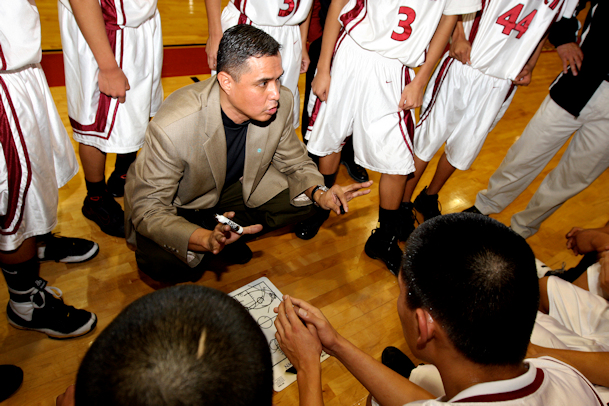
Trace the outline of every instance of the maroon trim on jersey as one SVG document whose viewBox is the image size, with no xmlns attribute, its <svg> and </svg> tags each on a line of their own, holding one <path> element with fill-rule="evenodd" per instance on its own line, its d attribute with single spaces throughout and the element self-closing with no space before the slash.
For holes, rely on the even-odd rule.
<svg viewBox="0 0 609 406">
<path fill-rule="evenodd" d="M 366 5 L 366 0 L 357 0 L 357 2 L 353 9 L 339 16 L 339 18 L 343 26 L 346 30 L 347 25 L 353 21 L 361 12 Z M 367 6 L 366 8 L 366 12 L 360 21 L 353 26 L 349 32 L 359 24 L 365 17 L 367 13 Z"/>
<path fill-rule="evenodd" d="M 247 0 L 234 0 L 234 4 L 237 9 L 243 13 L 245 12 L 245 11 Z"/>
<path fill-rule="evenodd" d="M 5 70 L 7 69 L 7 65 L 6 61 L 2 48 L 1 43 L 0 46 L 0 62 L 1 62 L 0 66 L 0 70 Z"/>
<path fill-rule="evenodd" d="M 8 89 L 2 77 L 0 77 L 0 85 L 5 93 L 18 134 L 21 146 L 23 150 L 25 163 L 27 168 L 27 178 L 24 190 L 21 197 L 19 192 L 24 174 L 22 170 L 20 159 L 8 118 L 8 114 L 5 109 L 4 104 L 0 102 L 0 139 L 8 172 L 7 176 L 9 196 L 7 208 L 5 215 L 0 216 L 0 235 L 11 235 L 16 233 L 19 228 L 22 221 L 26 198 L 31 182 L 31 165 L 27 148 L 15 109 Z M 11 225 L 17 216 L 18 220 L 10 230 Z M 21 207 L 19 210 L 19 198 L 22 198 Z"/>
<path fill-rule="evenodd" d="M 488 0 L 482 0 L 482 9 L 477 12 L 470 32 L 469 39 L 470 44 L 473 44 L 475 38 L 479 27 L 480 21 L 485 10 L 488 2 Z"/>
<path fill-rule="evenodd" d="M 536 392 L 540 387 L 543 382 L 545 374 L 539 367 L 536 372 L 535 378 L 532 383 L 524 387 L 514 391 L 474 396 L 457 400 L 452 403 L 478 402 L 484 402 L 486 403 L 508 401 L 523 398 Z"/>
<path fill-rule="evenodd" d="M 246 24 L 251 25 L 251 21 L 248 22 L 248 17 L 242 12 L 240 12 L 239 18 L 237 24 L 237 25 Z"/>
<path fill-rule="evenodd" d="M 449 68 L 453 65 L 454 59 L 452 58 L 446 58 L 439 69 L 438 74 L 434 83 L 434 87 L 432 93 L 431 99 L 426 109 L 420 113 L 420 120 L 416 127 L 421 126 L 424 121 L 428 118 L 431 111 L 437 100 L 437 96 L 442 85 L 448 73 Z"/>
<path fill-rule="evenodd" d="M 549 357 L 544 357 L 543 360 L 554 362 L 554 363 L 569 367 L 574 372 L 587 384 L 590 389 L 594 394 L 597 400 L 601 406 L 606 406 L 594 387 L 589 381 L 581 372 L 576 369 L 565 363 L 560 362 L 557 360 L 553 358 Z"/>
<path fill-rule="evenodd" d="M 296 2 L 296 6 L 295 6 L 293 14 L 295 14 L 298 10 L 301 3 L 301 0 L 297 0 Z"/>
<path fill-rule="evenodd" d="M 415 126 L 414 127 L 413 113 L 409 110 L 403 110 L 400 112 L 398 112 L 399 121 L 398 121 L 400 130 L 402 134 L 405 143 L 413 158 L 415 156 L 411 147 L 412 141 L 413 143 Z M 410 74 L 410 70 L 407 66 L 402 66 L 403 73 L 401 83 L 401 89 L 404 89 L 411 81 Z"/>
<path fill-rule="evenodd" d="M 120 103 L 116 103 L 112 118 L 112 123 L 107 135 L 89 134 L 84 132 L 93 132 L 104 133 L 108 118 L 112 98 L 100 92 L 99 95 L 98 107 L 94 123 L 89 125 L 85 125 L 78 122 L 71 117 L 69 119 L 74 132 L 84 136 L 91 136 L 105 139 L 109 139 L 114 126 L 117 113 Z M 114 55 L 116 55 L 116 44 L 117 32 L 120 33 L 121 39 L 121 48 L 119 66 L 122 70 L 123 62 L 123 54 L 124 34 L 123 30 L 108 30 L 106 31 L 110 45 Z"/>
</svg>

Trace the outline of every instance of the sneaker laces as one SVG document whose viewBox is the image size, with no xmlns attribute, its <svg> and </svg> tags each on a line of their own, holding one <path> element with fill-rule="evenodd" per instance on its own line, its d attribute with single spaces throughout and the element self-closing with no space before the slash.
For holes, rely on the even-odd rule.
<svg viewBox="0 0 609 406">
<path fill-rule="evenodd" d="M 9 292 L 24 296 L 29 296 L 29 300 L 24 302 L 17 302 L 11 299 L 9 302 L 11 309 L 22 318 L 27 321 L 31 321 L 34 310 L 44 308 L 47 301 L 45 292 L 49 293 L 54 298 L 63 302 L 62 296 L 63 292 L 59 288 L 51 286 L 45 286 L 40 289 L 37 287 L 33 287 L 26 291 L 25 292 L 19 291 L 9 288 Z"/>
</svg>

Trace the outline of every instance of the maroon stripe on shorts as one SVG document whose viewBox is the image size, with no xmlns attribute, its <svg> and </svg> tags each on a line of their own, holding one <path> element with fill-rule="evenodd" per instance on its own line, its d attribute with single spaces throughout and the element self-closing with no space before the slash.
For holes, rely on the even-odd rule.
<svg viewBox="0 0 609 406">
<path fill-rule="evenodd" d="M 5 70 L 7 69 L 7 65 L 3 50 L 1 44 L 0 45 L 0 70 Z"/>
<path fill-rule="evenodd" d="M 412 118 L 412 114 L 410 110 L 403 110 L 400 112 L 398 112 L 399 121 L 398 121 L 400 130 L 402 134 L 405 143 L 410 153 L 414 158 L 414 154 L 411 147 L 411 144 L 414 138 L 414 122 Z M 401 89 L 403 90 L 411 81 L 410 75 L 409 68 L 405 66 L 402 66 L 403 73 L 401 83 Z"/>
<path fill-rule="evenodd" d="M 26 144 L 11 97 L 5 82 L 0 76 L 0 85 L 5 93 L 18 134 L 20 143 L 22 147 L 27 170 L 27 174 L 23 173 L 18 149 L 15 144 L 15 140 L 9 122 L 8 113 L 5 109 L 4 104 L 0 102 L 0 139 L 7 168 L 9 198 L 5 215 L 0 216 L 0 235 L 14 235 L 19 228 L 22 221 L 26 198 L 31 182 L 31 166 Z M 21 208 L 19 208 L 20 189 L 22 184 L 23 176 L 27 177 L 25 187 L 23 191 Z M 18 221 L 11 227 L 16 217 Z"/>
<path fill-rule="evenodd" d="M 431 111 L 437 100 L 437 97 L 439 93 L 439 90 L 445 79 L 449 69 L 453 65 L 454 59 L 449 57 L 445 59 L 441 66 L 435 81 L 431 99 L 427 107 L 421 114 L 420 120 L 417 126 L 418 127 L 427 119 Z"/>
</svg>

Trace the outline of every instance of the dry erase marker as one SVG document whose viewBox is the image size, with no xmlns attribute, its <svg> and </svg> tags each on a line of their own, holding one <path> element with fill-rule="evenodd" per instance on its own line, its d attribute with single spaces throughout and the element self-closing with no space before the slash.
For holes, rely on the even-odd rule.
<svg viewBox="0 0 609 406">
<path fill-rule="evenodd" d="M 221 223 L 230 226 L 231 230 L 236 233 L 240 235 L 243 233 L 243 227 L 233 221 L 222 215 L 216 214 L 215 217 L 219 223 Z"/>
</svg>

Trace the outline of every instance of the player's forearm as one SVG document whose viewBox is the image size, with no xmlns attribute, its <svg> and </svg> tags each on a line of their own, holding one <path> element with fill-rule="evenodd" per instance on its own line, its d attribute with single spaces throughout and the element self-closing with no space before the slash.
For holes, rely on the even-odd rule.
<svg viewBox="0 0 609 406">
<path fill-rule="evenodd" d="M 333 0 L 329 8 L 324 28 L 322 40 L 322 44 L 319 61 L 317 66 L 318 72 L 330 73 L 330 68 L 336 42 L 341 28 L 341 24 L 338 20 L 342 9 L 347 2 L 347 0 Z"/>
<path fill-rule="evenodd" d="M 95 58 L 98 65 L 101 70 L 106 70 L 119 68 L 113 53 L 106 33 L 105 24 L 100 6 L 98 0 L 70 0 L 71 7 L 77 23 Z"/>
<path fill-rule="evenodd" d="M 221 23 L 221 0 L 205 0 L 205 4 L 207 12 L 208 28 L 208 33 L 210 37 L 222 37 L 223 33 Z"/>
<path fill-rule="evenodd" d="M 459 15 L 452 34 L 452 38 L 453 42 L 458 40 L 462 40 L 466 39 L 464 30 L 463 26 L 462 17 L 460 16 Z"/>
<path fill-rule="evenodd" d="M 548 33 L 546 33 L 539 43 L 535 50 L 527 62 L 527 65 L 531 71 L 533 70 L 537 63 L 542 51 L 544 45 L 548 37 Z"/>
<path fill-rule="evenodd" d="M 458 16 L 454 15 L 443 15 L 441 19 L 434 35 L 431 40 L 425 62 L 421 67 L 417 75 L 413 81 L 419 81 L 426 84 L 429 80 L 438 61 L 442 55 L 447 44 L 450 36 L 454 31 Z"/>
<path fill-rule="evenodd" d="M 435 397 L 419 386 L 414 384 L 372 357 L 359 349 L 350 342 L 341 336 L 338 345 L 332 351 L 335 355 L 370 393 L 374 396 L 377 401 L 384 406 L 400 406 L 413 401 L 425 399 L 432 399 Z"/>
<path fill-rule="evenodd" d="M 299 25 L 299 27 L 303 49 L 307 48 L 306 47 L 307 40 L 308 36 L 308 33 L 310 25 L 312 13 L 312 6 L 308 14 L 307 18 Z"/>
<path fill-rule="evenodd" d="M 312 366 L 308 368 L 303 368 L 297 372 L 297 378 L 299 394 L 299 404 L 302 406 L 321 406 L 324 404 L 323 399 L 323 394 L 321 380 L 321 367 L 318 361 L 317 366 Z"/>
<path fill-rule="evenodd" d="M 542 348 L 543 354 L 556 358 L 572 366 L 582 373 L 588 380 L 594 384 L 604 386 L 609 386 L 609 368 L 606 367 L 609 365 L 609 352 L 587 352 L 571 350 L 547 348 Z"/>
</svg>

